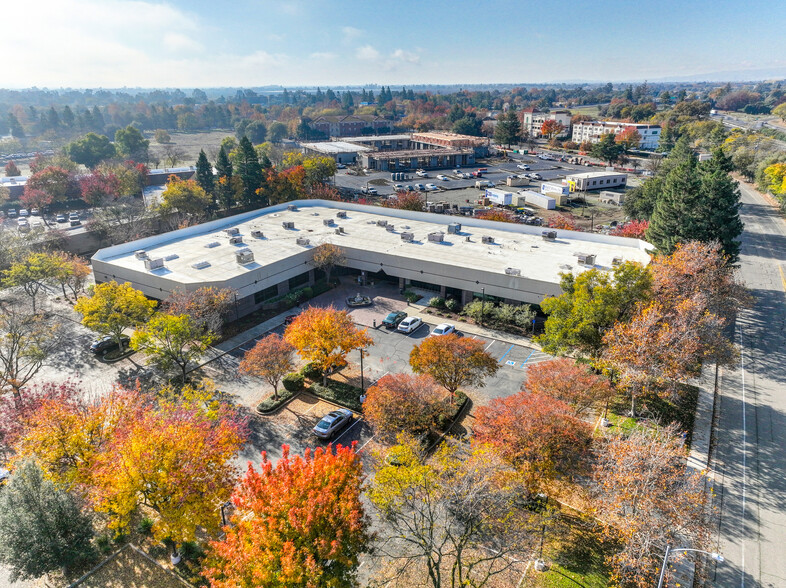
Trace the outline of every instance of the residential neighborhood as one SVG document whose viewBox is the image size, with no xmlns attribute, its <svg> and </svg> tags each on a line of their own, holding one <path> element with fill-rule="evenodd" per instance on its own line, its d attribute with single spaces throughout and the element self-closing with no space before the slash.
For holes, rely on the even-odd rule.
<svg viewBox="0 0 786 588">
<path fill-rule="evenodd" d="M 786 72 L 757 48 L 735 41 L 742 13 L 763 14 L 764 6 L 717 7 L 714 18 L 730 27 L 723 35 L 699 17 L 693 30 L 659 18 L 666 7 L 575 6 L 571 21 L 606 31 L 610 18 L 638 18 L 645 43 L 611 56 L 605 37 L 578 54 L 543 48 L 544 34 L 520 34 L 526 17 L 497 0 L 484 7 L 495 23 L 494 40 L 436 6 L 402 4 L 396 11 L 294 2 L 272 7 L 149 2 L 74 0 L 74 6 L 8 7 L 8 19 L 36 16 L 41 27 L 22 40 L 10 27 L 0 41 L 10 58 L 0 111 L 0 587 L 431 587 L 622 588 L 786 585 L 786 562 L 779 556 L 784 532 L 784 317 L 786 313 Z M 551 6 L 531 6 L 525 16 L 546 23 L 566 15 Z M 476 8 L 460 0 L 452 9 L 466 16 Z M 776 48 L 782 37 L 762 32 Z"/>
</svg>

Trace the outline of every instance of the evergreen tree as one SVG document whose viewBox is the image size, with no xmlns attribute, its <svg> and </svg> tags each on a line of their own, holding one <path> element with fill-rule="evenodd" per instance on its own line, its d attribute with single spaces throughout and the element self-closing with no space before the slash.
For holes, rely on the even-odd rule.
<svg viewBox="0 0 786 588">
<path fill-rule="evenodd" d="M 93 107 L 92 114 L 92 128 L 97 132 L 103 132 L 105 125 L 105 121 L 103 115 L 97 105 Z"/>
<path fill-rule="evenodd" d="M 203 149 L 201 150 L 196 163 L 196 180 L 200 187 L 208 194 L 214 194 L 214 176 L 212 167 Z"/>
<path fill-rule="evenodd" d="M 67 105 L 63 108 L 62 119 L 64 125 L 69 128 L 73 127 L 75 121 L 75 117 L 73 112 L 70 107 Z"/>
<path fill-rule="evenodd" d="M 49 129 L 56 130 L 60 125 L 60 118 L 57 112 L 54 107 L 50 107 L 47 116 L 47 126 Z"/>
<path fill-rule="evenodd" d="M 25 135 L 23 128 L 16 116 L 12 113 L 7 114 L 7 120 L 8 124 L 11 134 L 14 138 L 23 138 Z"/>
<path fill-rule="evenodd" d="M 217 200 L 220 206 L 226 210 L 232 207 L 234 203 L 234 193 L 232 187 L 233 167 L 231 162 L 223 145 L 222 145 L 219 151 L 215 164 L 218 180 L 218 187 L 216 193 Z"/>
<path fill-rule="evenodd" d="M 249 139 L 244 135 L 240 141 L 236 161 L 237 173 L 243 182 L 243 199 L 246 204 L 259 204 L 263 206 L 267 205 L 266 198 L 256 193 L 262 186 L 264 177 L 257 153 Z"/>
<path fill-rule="evenodd" d="M 495 128 L 494 134 L 494 138 L 497 143 L 503 145 L 510 146 L 517 143 L 520 139 L 521 135 L 521 124 L 517 114 L 513 109 L 509 109 L 509 111 L 500 117 Z"/>
<path fill-rule="evenodd" d="M 590 155 L 607 162 L 611 165 L 618 160 L 622 152 L 623 147 L 616 142 L 615 134 L 611 133 L 606 133 L 602 135 L 597 143 L 593 144 L 590 150 Z"/>
<path fill-rule="evenodd" d="M 719 147 L 713 151 L 713 158 L 699 165 L 701 176 L 701 187 L 700 192 L 703 211 L 702 218 L 702 232 L 694 238 L 704 242 L 718 240 L 731 263 L 735 263 L 738 258 L 740 247 L 739 237 L 745 227 L 739 217 L 740 195 L 737 182 L 730 176 L 731 162 Z"/>
<path fill-rule="evenodd" d="M 700 195 L 701 182 L 697 172 L 697 164 L 694 157 L 672 169 L 665 177 L 661 194 L 655 204 L 650 223 L 645 235 L 647 240 L 662 254 L 670 254 L 674 251 L 676 244 L 697 238 L 697 214 L 701 210 Z"/>
<path fill-rule="evenodd" d="M 354 105 L 354 101 L 351 92 L 347 89 L 342 96 L 342 104 L 343 108 L 347 109 L 351 109 Z"/>
</svg>

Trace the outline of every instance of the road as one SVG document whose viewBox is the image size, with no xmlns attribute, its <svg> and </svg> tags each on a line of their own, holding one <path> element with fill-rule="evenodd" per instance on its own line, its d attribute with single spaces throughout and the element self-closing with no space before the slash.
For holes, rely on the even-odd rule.
<svg viewBox="0 0 786 588">
<path fill-rule="evenodd" d="M 717 565 L 713 585 L 745 588 L 786 586 L 786 559 L 783 555 L 786 542 L 786 401 L 786 345 L 784 329 L 786 325 L 786 224 L 763 198 L 745 185 L 741 185 L 743 207 L 740 215 L 745 224 L 740 261 L 741 277 L 756 299 L 755 307 L 741 313 L 735 329 L 735 338 L 740 346 L 741 356 L 736 369 L 724 370 L 720 383 L 720 395 L 714 460 L 716 503 L 719 512 L 718 548 L 727 561 Z"/>
</svg>

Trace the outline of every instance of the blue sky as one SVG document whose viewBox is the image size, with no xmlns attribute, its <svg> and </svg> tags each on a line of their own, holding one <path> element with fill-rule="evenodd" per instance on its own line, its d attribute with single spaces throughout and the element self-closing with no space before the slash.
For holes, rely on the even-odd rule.
<svg viewBox="0 0 786 588">
<path fill-rule="evenodd" d="M 4 56 L 4 87 L 213 87 L 217 86 L 385 84 L 450 83 L 525 83 L 573 80 L 603 81 L 652 80 L 724 71 L 781 70 L 786 78 L 786 2 L 758 0 L 621 1 L 499 0 L 469 2 L 462 0 L 392 0 L 388 1 L 262 0 L 36 0 L 26 3 L 16 1 L 4 7 L 0 50 Z"/>
</svg>

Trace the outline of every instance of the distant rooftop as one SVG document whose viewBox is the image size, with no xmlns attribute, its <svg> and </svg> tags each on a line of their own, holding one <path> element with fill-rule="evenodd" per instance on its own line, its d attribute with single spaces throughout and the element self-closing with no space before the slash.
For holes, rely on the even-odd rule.
<svg viewBox="0 0 786 588">
<path fill-rule="evenodd" d="M 345 141 L 330 141 L 326 142 L 301 143 L 301 147 L 326 154 L 334 155 L 340 153 L 353 153 L 371 151 L 372 149 L 368 147 L 359 145 Z"/>
</svg>

